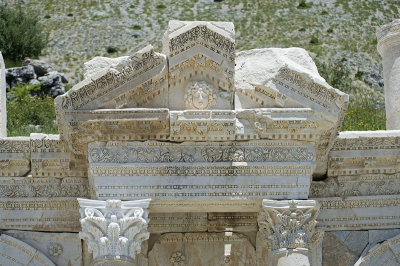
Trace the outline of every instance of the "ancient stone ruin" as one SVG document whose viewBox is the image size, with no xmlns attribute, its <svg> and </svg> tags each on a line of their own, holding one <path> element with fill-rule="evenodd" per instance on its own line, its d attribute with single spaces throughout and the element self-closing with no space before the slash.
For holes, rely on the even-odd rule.
<svg viewBox="0 0 400 266">
<path fill-rule="evenodd" d="M 60 135 L 33 134 L 29 137 L 6 137 L 3 133 L 0 143 L 0 265 L 396 265 L 400 264 L 400 131 L 339 132 L 348 103 L 348 95 L 331 87 L 319 74 L 314 62 L 304 49 L 296 48 L 281 49 L 270 48 L 235 52 L 235 28 L 230 22 L 201 22 L 171 21 L 163 39 L 162 53 L 158 53 L 149 45 L 131 56 L 110 59 L 97 57 L 85 64 L 85 79 L 55 100 Z M 400 33 L 398 21 L 382 28 L 378 35 L 378 47 L 384 58 L 385 82 L 389 87 L 388 128 L 400 130 L 400 120 L 397 79 L 400 75 L 396 67 L 399 54 Z M 4 84 L 0 82 L 0 133 L 5 129 Z M 4 83 L 4 66 L 0 78 Z"/>
</svg>

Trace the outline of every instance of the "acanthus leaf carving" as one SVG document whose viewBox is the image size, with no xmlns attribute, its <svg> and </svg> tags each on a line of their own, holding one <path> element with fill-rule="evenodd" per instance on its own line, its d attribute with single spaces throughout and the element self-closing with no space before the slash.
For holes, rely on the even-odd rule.
<svg viewBox="0 0 400 266">
<path fill-rule="evenodd" d="M 317 223 L 316 219 L 319 212 L 319 204 L 313 200 L 286 200 L 282 201 L 268 200 L 263 200 L 263 208 L 258 217 L 259 233 L 263 240 L 271 250 L 276 250 L 282 248 L 292 249 L 299 248 L 303 248 L 310 249 L 312 242 L 312 238 L 315 231 L 315 227 Z"/>
<path fill-rule="evenodd" d="M 135 263 L 136 259 L 136 254 L 140 253 L 142 242 L 148 239 L 150 234 L 147 230 L 148 224 L 148 213 L 147 209 L 151 199 L 123 202 L 119 200 L 111 200 L 103 201 L 82 199 L 78 199 L 80 206 L 82 230 L 79 235 L 81 239 L 88 240 L 88 247 L 90 252 L 92 252 L 95 262 L 100 261 L 117 259 Z"/>
</svg>

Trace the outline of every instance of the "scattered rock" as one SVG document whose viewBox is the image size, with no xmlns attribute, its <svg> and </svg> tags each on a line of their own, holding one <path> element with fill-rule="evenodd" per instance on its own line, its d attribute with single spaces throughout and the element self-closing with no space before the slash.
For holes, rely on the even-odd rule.
<svg viewBox="0 0 400 266">
<path fill-rule="evenodd" d="M 64 74 L 60 73 L 56 71 L 51 71 L 53 72 L 50 72 L 44 76 L 38 78 L 38 80 L 41 84 L 41 91 L 48 95 L 50 95 L 53 97 L 64 94 L 65 92 L 64 84 L 62 83 L 66 83 L 68 82 Z"/>
<path fill-rule="evenodd" d="M 44 93 L 53 97 L 57 97 L 57 96 L 65 93 L 64 83 L 68 83 L 68 80 L 65 74 L 54 71 L 53 67 L 47 63 L 41 60 L 25 59 L 23 62 L 23 66 L 21 67 L 10 68 L 6 70 L 7 89 L 15 87 L 19 84 L 41 84 L 41 88 L 40 92 L 30 92 L 34 94 Z"/>
<path fill-rule="evenodd" d="M 10 88 L 15 87 L 20 83 L 29 83 L 31 79 L 36 79 L 38 75 L 36 75 L 33 67 L 31 66 L 24 66 L 22 67 L 17 67 L 6 69 L 6 83 L 7 88 Z"/>
<path fill-rule="evenodd" d="M 44 76 L 50 72 L 54 71 L 53 67 L 49 64 L 43 61 L 34 59 L 26 58 L 25 59 L 22 63 L 22 66 L 33 66 L 35 72 L 38 77 Z"/>
</svg>

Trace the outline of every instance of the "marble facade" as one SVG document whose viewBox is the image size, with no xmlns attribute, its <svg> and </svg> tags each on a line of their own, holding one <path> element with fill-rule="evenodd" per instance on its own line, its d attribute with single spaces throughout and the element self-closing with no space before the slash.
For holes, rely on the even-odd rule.
<svg viewBox="0 0 400 266">
<path fill-rule="evenodd" d="M 234 25 L 228 22 L 171 21 L 164 36 L 162 54 L 149 45 L 133 55 L 113 59 L 97 57 L 86 63 L 84 79 L 65 94 L 54 99 L 60 135 L 33 134 L 29 137 L 0 137 L 0 265 L 305 265 L 399 265 L 400 251 L 400 131 L 352 132 L 339 132 L 348 103 L 348 95 L 333 88 L 320 76 L 314 62 L 305 50 L 300 48 L 270 48 L 236 52 Z M 396 41 L 380 42 L 385 33 L 378 33 L 378 41 L 385 62 L 387 46 Z M 400 35 L 392 34 L 397 28 L 393 26 L 389 30 L 393 39 Z M 5 120 L 1 109 L 0 127 Z"/>
</svg>

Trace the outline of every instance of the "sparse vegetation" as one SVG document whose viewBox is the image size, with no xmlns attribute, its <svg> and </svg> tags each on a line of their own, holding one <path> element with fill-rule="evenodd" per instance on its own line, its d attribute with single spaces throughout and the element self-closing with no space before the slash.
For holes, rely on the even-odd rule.
<svg viewBox="0 0 400 266">
<path fill-rule="evenodd" d="M 7 136 L 29 136 L 30 133 L 39 132 L 56 134 L 58 130 L 57 125 L 55 122 L 56 117 L 53 98 L 45 95 L 35 95 L 34 97 L 30 96 L 31 92 L 39 90 L 41 86 L 37 85 L 22 84 L 17 87 L 11 89 L 9 94 L 11 98 L 7 104 Z"/>
</svg>

